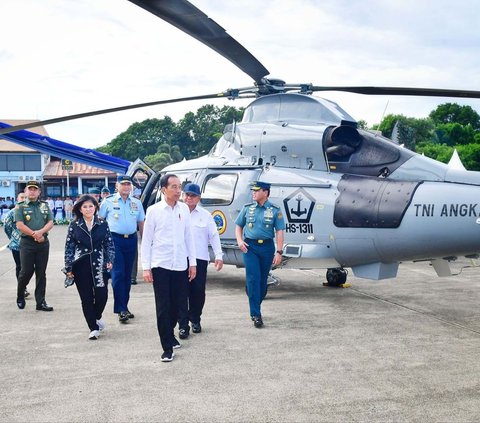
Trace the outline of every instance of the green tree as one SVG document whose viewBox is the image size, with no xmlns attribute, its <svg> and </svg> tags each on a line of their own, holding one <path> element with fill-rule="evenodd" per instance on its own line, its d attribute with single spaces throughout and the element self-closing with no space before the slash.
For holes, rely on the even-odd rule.
<svg viewBox="0 0 480 423">
<path fill-rule="evenodd" d="M 465 126 L 470 125 L 476 131 L 480 130 L 480 115 L 469 106 L 461 106 L 455 103 L 446 103 L 439 106 L 428 115 L 436 125 L 444 124 L 455 123 Z"/>
<path fill-rule="evenodd" d="M 364 120 L 359 120 L 358 122 L 357 120 L 357 125 L 359 129 L 368 130 L 368 125 L 366 121 Z"/>
<path fill-rule="evenodd" d="M 127 130 L 119 135 L 106 145 L 100 148 L 99 151 L 132 161 L 138 158 L 142 158 L 156 153 L 159 145 L 164 143 L 171 144 L 176 138 L 176 125 L 170 117 L 166 116 L 162 119 L 149 119 L 132 124 Z"/>
<path fill-rule="evenodd" d="M 167 153 L 166 153 L 159 152 L 152 155 L 147 156 L 143 159 L 145 163 L 149 166 L 155 171 L 160 171 L 166 166 L 173 163 L 172 157 Z"/>
<path fill-rule="evenodd" d="M 197 157 L 208 152 L 218 140 L 223 133 L 224 125 L 240 120 L 243 114 L 243 108 L 237 109 L 235 107 L 225 106 L 221 108 L 213 105 L 206 105 L 199 108 L 195 114 L 191 113 L 187 113 L 184 118 L 178 122 L 179 132 L 188 136 L 191 141 L 186 145 L 178 143 L 187 158 Z"/>
<path fill-rule="evenodd" d="M 176 124 L 168 115 L 161 119 L 149 119 L 132 124 L 126 131 L 120 134 L 105 146 L 99 148 L 99 151 L 132 161 L 138 158 L 144 159 L 147 157 L 156 163 L 163 163 L 169 160 L 178 161 L 184 157 L 191 158 L 206 154 L 218 140 L 223 133 L 223 129 L 225 125 L 234 121 L 240 121 L 243 114 L 243 108 L 238 109 L 234 107 L 226 106 L 219 108 L 213 105 L 206 105 L 199 108 L 196 113 L 189 112 Z M 168 154 L 170 159 L 166 156 L 161 154 Z"/>
<path fill-rule="evenodd" d="M 375 125 L 374 128 L 380 130 L 385 137 L 392 138 L 392 134 L 395 127 L 397 124 L 398 136 L 398 143 L 403 144 L 412 151 L 416 151 L 417 144 L 423 143 L 431 140 L 435 138 L 433 121 L 429 118 L 425 119 L 419 119 L 407 117 L 403 115 L 393 114 L 388 114 L 379 125 Z"/>
<path fill-rule="evenodd" d="M 150 166 L 153 170 L 158 171 L 162 170 L 166 166 L 173 163 L 181 161 L 183 157 L 178 146 L 171 146 L 166 143 L 164 143 L 159 146 L 157 151 L 155 154 L 146 156 L 143 160 L 144 160 L 146 164 Z"/>
<path fill-rule="evenodd" d="M 457 151 L 462 162 L 464 164 L 465 168 L 469 170 L 480 171 L 480 144 L 470 144 L 466 145 L 460 145 L 457 147 Z"/>
<path fill-rule="evenodd" d="M 471 144 L 475 142 L 475 132 L 471 124 L 463 125 L 459 123 L 455 122 L 445 123 L 437 124 L 435 131 L 439 143 L 446 144 L 450 146 Z"/>
<path fill-rule="evenodd" d="M 418 153 L 423 154 L 428 157 L 439 161 L 444 163 L 448 163 L 453 153 L 454 148 L 450 146 L 444 144 L 430 143 L 425 143 L 418 147 Z"/>
</svg>

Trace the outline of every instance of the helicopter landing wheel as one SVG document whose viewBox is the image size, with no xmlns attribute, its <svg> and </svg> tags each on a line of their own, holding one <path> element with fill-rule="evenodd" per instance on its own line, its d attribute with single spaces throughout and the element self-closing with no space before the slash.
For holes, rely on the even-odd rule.
<svg viewBox="0 0 480 423">
<path fill-rule="evenodd" d="M 348 273 L 346 269 L 340 268 L 332 268 L 327 270 L 326 275 L 327 283 L 324 285 L 328 286 L 337 287 L 344 285 L 347 279 L 347 275 Z"/>
</svg>

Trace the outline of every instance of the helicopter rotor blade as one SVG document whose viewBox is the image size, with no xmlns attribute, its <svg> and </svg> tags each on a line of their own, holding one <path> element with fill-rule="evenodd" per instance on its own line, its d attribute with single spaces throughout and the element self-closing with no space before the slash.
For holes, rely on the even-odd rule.
<svg viewBox="0 0 480 423">
<path fill-rule="evenodd" d="M 128 0 L 135 4 L 150 12 L 198 40 L 218 53 L 227 59 L 252 78 L 255 82 L 259 83 L 263 77 L 270 73 L 254 56 L 232 37 L 219 25 L 200 10 L 186 0 Z"/>
<path fill-rule="evenodd" d="M 34 122 L 12 126 L 4 128 L 0 128 L 0 135 L 31 128 L 41 126 L 88 117 L 116 112 L 133 109 L 165 104 L 197 100 L 226 98 L 230 99 L 239 98 L 252 98 L 256 96 L 247 92 L 245 94 L 237 92 L 239 90 L 228 90 L 218 93 L 178 98 L 142 103 L 123 106 L 113 108 L 105 109 L 70 115 Z"/>
<path fill-rule="evenodd" d="M 473 98 L 480 98 L 480 91 L 467 90 L 451 89 L 422 88 L 400 87 L 386 87 L 364 86 L 310 86 L 309 88 L 311 92 L 330 91 L 339 91 L 370 95 L 391 95 L 414 96 L 437 97 Z"/>
</svg>

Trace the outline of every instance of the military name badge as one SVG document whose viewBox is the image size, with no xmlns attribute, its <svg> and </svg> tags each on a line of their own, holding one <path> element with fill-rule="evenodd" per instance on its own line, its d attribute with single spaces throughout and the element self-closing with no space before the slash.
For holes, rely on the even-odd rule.
<svg viewBox="0 0 480 423">
<path fill-rule="evenodd" d="M 130 204 L 130 212 L 133 216 L 134 215 L 138 214 L 139 208 L 138 210 L 138 205 L 136 203 L 132 202 Z"/>
<path fill-rule="evenodd" d="M 266 226 L 268 229 L 270 225 L 273 221 L 273 212 L 272 208 L 267 208 L 264 213 L 264 221 L 266 225 Z"/>
<path fill-rule="evenodd" d="M 267 219 L 273 219 L 273 210 L 271 208 L 267 208 L 264 213 L 264 217 Z"/>
</svg>

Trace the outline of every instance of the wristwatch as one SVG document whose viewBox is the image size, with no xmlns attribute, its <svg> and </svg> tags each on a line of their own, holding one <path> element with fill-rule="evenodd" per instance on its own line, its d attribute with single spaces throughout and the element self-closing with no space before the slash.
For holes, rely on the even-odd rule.
<svg viewBox="0 0 480 423">
<path fill-rule="evenodd" d="M 283 250 L 278 250 L 275 252 L 281 255 L 283 255 Z"/>
</svg>

